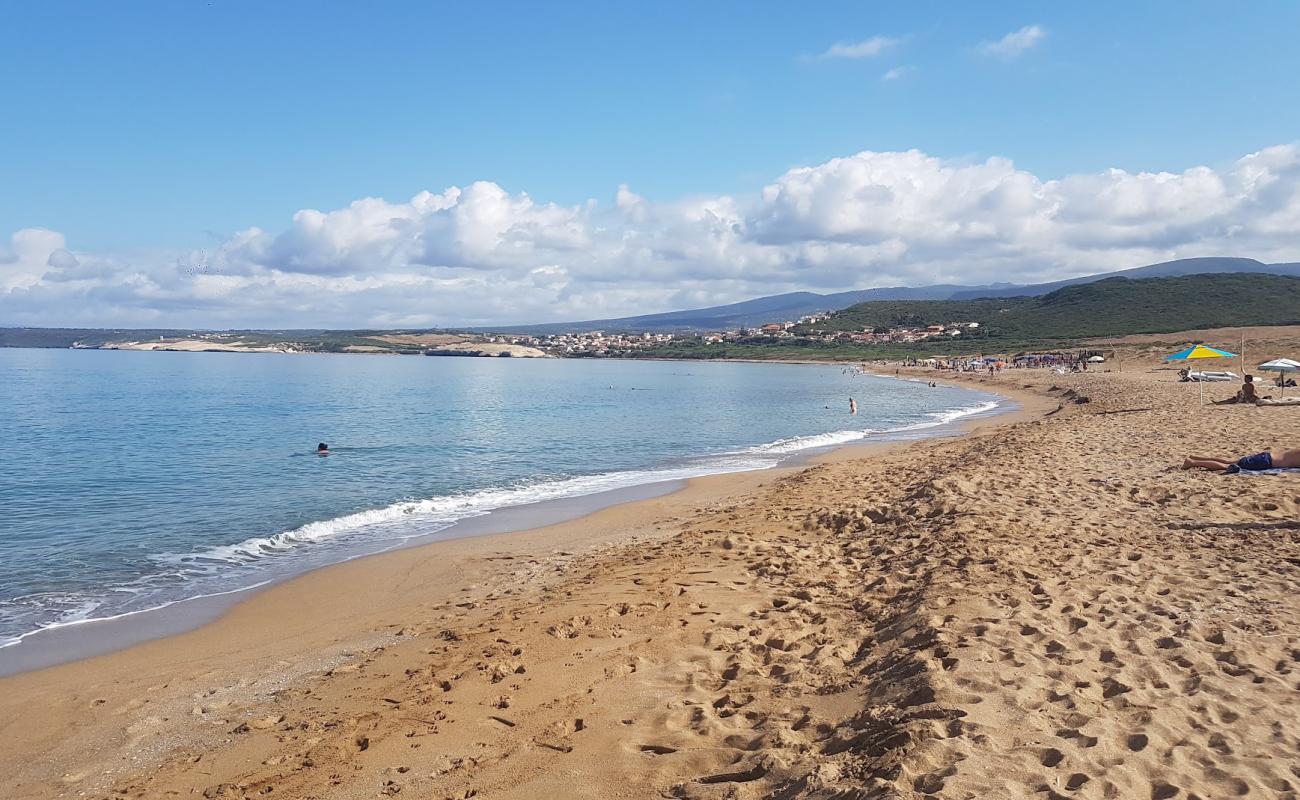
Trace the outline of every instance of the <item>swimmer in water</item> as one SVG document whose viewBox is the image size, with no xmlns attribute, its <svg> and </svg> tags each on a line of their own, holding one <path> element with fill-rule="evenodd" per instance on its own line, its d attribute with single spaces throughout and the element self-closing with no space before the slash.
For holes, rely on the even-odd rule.
<svg viewBox="0 0 1300 800">
<path fill-rule="evenodd" d="M 326 456 L 330 454 L 329 449 L 327 444 L 322 442 L 323 443 L 319 443 L 316 449 L 316 454 L 319 456 Z"/>
<path fill-rule="evenodd" d="M 851 396 L 849 399 L 849 407 L 851 415 L 857 415 L 857 406 L 855 401 Z"/>
</svg>

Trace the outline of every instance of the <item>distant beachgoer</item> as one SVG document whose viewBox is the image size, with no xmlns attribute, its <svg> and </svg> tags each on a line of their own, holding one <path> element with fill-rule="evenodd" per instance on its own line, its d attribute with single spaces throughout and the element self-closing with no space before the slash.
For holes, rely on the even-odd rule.
<svg viewBox="0 0 1300 800">
<path fill-rule="evenodd" d="M 329 449 L 327 444 L 322 442 L 317 445 L 316 451 L 317 455 L 322 456 L 326 456 L 330 454 Z"/>
<path fill-rule="evenodd" d="M 1203 469 L 1231 474 L 1243 471 L 1261 471 L 1271 469 L 1300 468 L 1300 449 L 1292 449 L 1278 454 L 1272 451 L 1266 451 L 1234 460 L 1228 460 L 1215 457 L 1187 456 L 1181 469 Z"/>
<path fill-rule="evenodd" d="M 857 406 L 855 401 L 851 396 L 849 399 L 849 407 L 851 415 L 857 415 Z"/>
<path fill-rule="evenodd" d="M 1244 378 L 1243 384 L 1240 390 L 1232 397 L 1219 401 L 1213 401 L 1218 404 L 1254 403 L 1259 399 L 1253 381 L 1253 376 L 1248 374 Z"/>
</svg>

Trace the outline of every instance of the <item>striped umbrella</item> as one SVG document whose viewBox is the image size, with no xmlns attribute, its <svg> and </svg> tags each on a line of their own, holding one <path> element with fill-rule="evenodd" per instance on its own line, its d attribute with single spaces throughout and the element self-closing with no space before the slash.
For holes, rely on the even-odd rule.
<svg viewBox="0 0 1300 800">
<path fill-rule="evenodd" d="M 1196 345 L 1165 357 L 1164 361 L 1185 361 L 1211 358 L 1236 357 L 1234 353 L 1202 345 Z M 1197 380 L 1200 387 L 1200 395 L 1201 403 L 1204 404 L 1204 380 Z"/>
</svg>

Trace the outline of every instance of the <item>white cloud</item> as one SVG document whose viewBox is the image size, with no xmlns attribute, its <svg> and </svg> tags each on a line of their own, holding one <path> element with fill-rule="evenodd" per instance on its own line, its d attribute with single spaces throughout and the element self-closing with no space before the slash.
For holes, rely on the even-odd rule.
<svg viewBox="0 0 1300 800">
<path fill-rule="evenodd" d="M 1300 145 L 1281 145 L 1253 153 L 1218 169 L 1198 165 L 1179 172 L 1132 172 L 1116 169 L 1046 180 L 997 157 L 974 163 L 945 160 L 919 151 L 861 153 L 787 171 L 752 195 L 713 195 L 656 203 L 621 185 L 609 202 L 559 206 L 486 181 L 419 194 L 402 203 L 368 197 L 336 210 L 302 209 L 278 234 L 255 228 L 233 235 L 211 253 L 94 253 L 75 249 L 57 232 L 40 228 L 17 231 L 0 250 L 0 325 L 271 327 L 451 326 L 620 316 L 713 304 L 793 290 L 829 291 L 876 286 L 1049 280 L 1191 256 L 1238 255 L 1269 261 L 1300 261 Z"/>
<path fill-rule="evenodd" d="M 886 50 L 897 45 L 901 39 L 882 36 L 875 36 L 856 42 L 846 42 L 834 44 L 821 54 L 819 58 L 827 59 L 838 58 L 854 59 L 871 58 L 879 55 Z"/>
<path fill-rule="evenodd" d="M 9 247 L 0 251 L 0 291 L 26 287 L 38 283 L 51 265 L 51 259 L 62 261 L 61 253 L 66 253 L 64 236 L 57 232 L 42 228 L 30 228 L 17 231 L 11 235 Z"/>
<path fill-rule="evenodd" d="M 907 65 L 891 68 L 881 75 L 881 81 L 896 81 L 915 69 Z"/>
<path fill-rule="evenodd" d="M 1038 25 L 1029 25 L 1007 34 L 997 41 L 986 41 L 979 43 L 977 50 L 984 55 L 1010 60 L 1018 57 L 1041 42 L 1046 36 L 1046 31 Z"/>
</svg>

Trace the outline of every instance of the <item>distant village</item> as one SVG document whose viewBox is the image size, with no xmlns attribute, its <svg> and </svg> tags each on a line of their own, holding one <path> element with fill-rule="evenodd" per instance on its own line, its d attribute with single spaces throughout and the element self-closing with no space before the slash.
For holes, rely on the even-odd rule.
<svg viewBox="0 0 1300 800">
<path fill-rule="evenodd" d="M 830 314 L 814 314 L 791 320 L 767 323 L 757 327 L 713 332 L 685 333 L 609 333 L 602 331 L 541 335 L 489 335 L 486 340 L 491 343 L 533 347 L 557 357 L 613 357 L 641 351 L 655 350 L 675 343 L 688 341 L 715 344 L 731 342 L 760 343 L 764 340 L 794 339 L 809 342 L 849 342 L 866 344 L 915 343 L 930 339 L 953 339 L 971 335 L 981 326 L 979 322 L 958 322 L 917 327 L 897 327 L 856 331 L 824 330 L 815 327 L 828 318 Z"/>
<path fill-rule="evenodd" d="M 834 316 L 826 312 L 794 319 L 722 331 L 684 332 L 614 332 L 596 331 L 547 335 L 346 331 L 338 332 L 88 331 L 30 331 L 25 346 L 61 346 L 84 349 L 214 352 L 320 352 L 413 355 L 535 358 L 602 358 L 673 355 L 675 347 L 694 347 L 732 343 L 744 345 L 787 344 L 885 344 L 973 338 L 982 333 L 978 322 L 956 322 L 918 327 L 895 326 L 856 330 L 839 330 L 820 325 Z M 68 341 L 66 334 L 85 333 Z"/>
</svg>

